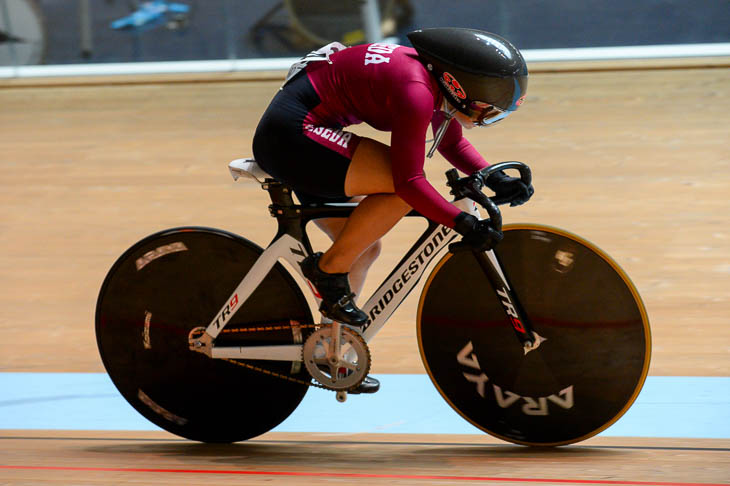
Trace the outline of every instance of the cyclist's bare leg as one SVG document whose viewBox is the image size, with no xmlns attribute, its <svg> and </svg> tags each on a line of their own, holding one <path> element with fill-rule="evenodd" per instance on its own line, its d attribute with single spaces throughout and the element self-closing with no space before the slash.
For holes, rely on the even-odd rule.
<svg viewBox="0 0 730 486">
<path fill-rule="evenodd" d="M 349 167 L 345 183 L 345 193 L 349 195 L 367 195 L 349 217 L 331 247 L 324 254 L 319 262 L 321 270 L 330 273 L 349 273 L 360 256 L 394 226 L 411 208 L 395 192 L 393 183 L 389 150 L 388 146 L 371 139 L 363 138 L 360 142 Z"/>
<path fill-rule="evenodd" d="M 358 296 L 362 295 L 362 291 L 367 274 L 370 267 L 378 257 L 381 251 L 382 245 L 380 240 L 378 240 L 365 250 L 353 264 L 349 273 L 349 279 L 351 290 Z M 321 229 L 333 241 L 335 241 L 343 229 L 347 220 L 344 218 L 322 218 L 314 221 L 315 225 Z M 352 202 L 358 202 L 365 198 L 361 196 L 352 199 Z"/>
</svg>

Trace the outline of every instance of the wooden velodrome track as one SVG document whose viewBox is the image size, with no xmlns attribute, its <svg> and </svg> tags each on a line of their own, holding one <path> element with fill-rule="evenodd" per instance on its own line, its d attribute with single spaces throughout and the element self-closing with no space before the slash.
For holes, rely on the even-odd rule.
<svg viewBox="0 0 730 486">
<path fill-rule="evenodd" d="M 246 76 L 240 74 L 0 81 L 0 359 L 0 372 L 103 372 L 93 333 L 95 299 L 104 275 L 120 253 L 143 236 L 163 228 L 191 224 L 225 228 L 266 246 L 276 226 L 266 212 L 267 195 L 255 184 L 235 183 L 228 176 L 227 161 L 251 154 L 250 144 L 257 120 L 280 83 L 281 73 Z M 730 369 L 730 143 L 730 59 L 533 66 L 527 104 L 508 121 L 493 128 L 469 132 L 467 136 L 489 161 L 522 160 L 532 165 L 537 193 L 527 206 L 504 210 L 505 222 L 536 222 L 562 227 L 590 239 L 614 257 L 630 275 L 644 299 L 652 325 L 653 351 L 650 376 L 728 376 Z M 316 481 L 353 484 L 460 484 L 479 481 L 494 484 L 702 484 L 730 482 L 730 440 L 623 438 L 598 437 L 575 446 L 543 450 L 508 445 L 485 436 L 284 434 L 270 433 L 249 442 L 226 446 L 208 446 L 185 441 L 164 433 L 0 430 L 0 463 L 18 468 L 0 470 L 0 484 L 252 484 L 286 481 L 290 484 L 310 484 Z M 417 299 L 412 295 L 372 344 L 374 373 L 424 373 L 417 348 L 414 321 Z M 396 259 L 419 222 L 405 221 L 386 237 L 381 265 L 371 271 L 369 293 Z M 438 158 L 427 165 L 427 176 L 441 189 L 446 162 Z M 388 136 L 363 126 L 355 131 L 388 142 Z M 323 248 L 326 239 L 319 235 L 314 242 Z"/>
</svg>

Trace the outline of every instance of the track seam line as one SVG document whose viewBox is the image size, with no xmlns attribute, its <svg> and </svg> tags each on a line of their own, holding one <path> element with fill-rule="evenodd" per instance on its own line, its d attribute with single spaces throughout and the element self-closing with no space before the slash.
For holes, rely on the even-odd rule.
<svg viewBox="0 0 730 486">
<path fill-rule="evenodd" d="M 582 450 L 602 449 L 643 450 L 670 450 L 694 452 L 730 452 L 730 448 L 665 446 L 597 445 L 582 444 L 558 447 L 531 447 L 527 448 L 509 443 L 487 443 L 429 442 L 403 442 L 375 441 L 320 441 L 274 440 L 250 440 L 247 442 L 262 444 L 300 444 L 351 445 L 404 446 L 437 446 L 442 447 L 446 446 L 480 448 L 500 448 L 514 450 L 526 450 L 543 452 L 560 451 L 578 452 Z"/>
<path fill-rule="evenodd" d="M 490 443 L 428 442 L 353 441 L 305 440 L 259 440 L 253 439 L 244 442 L 250 444 L 289 444 L 300 445 L 304 444 L 335 445 L 369 445 L 402 446 L 442 446 L 481 448 L 522 448 L 522 446 L 516 446 L 506 443 L 502 444 Z M 730 448 L 720 447 L 715 448 L 711 447 L 652 446 L 592 445 L 583 444 L 579 445 L 565 446 L 558 448 L 545 448 L 549 450 L 559 450 L 576 452 L 582 449 L 588 450 L 593 449 L 649 450 L 663 450 L 697 452 L 730 452 Z M 102 441 L 107 442 L 111 441 L 140 442 L 175 443 L 192 443 L 186 439 L 129 438 L 117 437 L 56 437 L 0 436 L 0 440 L 38 440 L 61 441 Z M 244 446 L 243 441 L 239 445 Z M 537 448 L 537 450 L 546 450 Z"/>
<path fill-rule="evenodd" d="M 702 483 L 602 480 L 590 480 L 568 479 L 490 477 L 476 476 L 420 475 L 390 474 L 342 473 L 287 471 L 219 470 L 185 469 L 131 468 L 93 467 L 34 466 L 22 466 L 0 465 L 0 470 L 33 470 L 102 472 L 134 472 L 157 473 L 198 474 L 219 474 L 261 476 L 315 477 L 324 478 L 381 479 L 432 480 L 499 482 L 548 483 L 601 485 L 638 486 L 727 486 L 727 483 Z"/>
</svg>

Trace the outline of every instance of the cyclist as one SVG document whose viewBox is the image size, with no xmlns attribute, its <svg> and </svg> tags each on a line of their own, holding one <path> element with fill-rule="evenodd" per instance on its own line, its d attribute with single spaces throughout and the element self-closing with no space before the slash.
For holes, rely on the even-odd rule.
<svg viewBox="0 0 730 486">
<path fill-rule="evenodd" d="M 350 218 L 324 219 L 316 222 L 334 242 L 326 252 L 313 254 L 301 263 L 303 272 L 321 294 L 323 316 L 363 329 L 369 317 L 355 305 L 354 296 L 361 291 L 367 271 L 380 251 L 380 239 L 412 208 L 435 221 L 455 229 L 474 248 L 489 249 L 503 236 L 484 222 L 448 203 L 424 177 L 425 142 L 429 123 L 436 134 L 429 157 L 435 148 L 455 167 L 470 175 L 488 164 L 462 135 L 462 129 L 490 125 L 506 117 L 523 103 L 529 74 L 522 55 L 510 42 L 496 35 L 478 30 L 458 28 L 439 28 L 414 31 L 407 36 L 415 48 L 379 43 L 348 47 L 333 43 L 307 56 L 293 66 L 285 82 L 260 120 L 253 142 L 253 153 L 260 166 L 274 177 L 293 187 L 301 203 L 360 201 Z M 526 202 L 534 191 L 519 180 L 499 172 L 491 175 L 484 183 L 499 195 L 512 197 L 512 206 Z M 391 131 L 391 146 L 342 129 L 363 121 L 378 130 Z"/>
</svg>

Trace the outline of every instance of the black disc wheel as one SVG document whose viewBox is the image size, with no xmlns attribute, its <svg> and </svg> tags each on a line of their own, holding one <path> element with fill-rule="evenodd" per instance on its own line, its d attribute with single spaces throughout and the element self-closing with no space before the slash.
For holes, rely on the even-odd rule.
<svg viewBox="0 0 730 486">
<path fill-rule="evenodd" d="M 218 230 L 203 228 L 177 228 L 154 234 L 134 245 L 113 265 L 102 286 L 96 308 L 96 333 L 99 350 L 107 372 L 125 399 L 145 417 L 165 430 L 189 439 L 206 442 L 234 442 L 257 436 L 275 427 L 291 414 L 303 398 L 308 388 L 309 376 L 297 363 L 277 361 L 232 362 L 213 358 L 189 349 L 188 338 L 193 329 L 208 326 L 262 252 L 259 246 L 238 236 Z M 278 262 L 261 284 L 234 315 L 218 337 L 215 345 L 290 344 L 301 341 L 292 330 L 291 322 L 312 323 L 312 316 L 305 298 L 290 274 Z M 248 364 L 263 368 L 278 374 L 297 378 L 304 383 L 289 381 L 242 366 Z M 258 333 L 250 328 L 268 329 Z"/>
<path fill-rule="evenodd" d="M 648 372 L 651 346 L 647 314 L 637 291 L 627 276 L 610 257 L 585 240 L 561 230 L 535 225 L 504 227 L 504 239 L 496 250 L 511 286 L 538 335 L 545 339 L 537 349 L 526 353 L 516 336 L 500 300 L 471 252 L 449 253 L 440 262 L 425 285 L 418 311 L 418 338 L 421 354 L 428 373 L 444 399 L 463 417 L 478 428 L 501 439 L 520 444 L 542 446 L 574 443 L 595 435 L 615 422 L 630 406 L 638 395 Z"/>
</svg>

